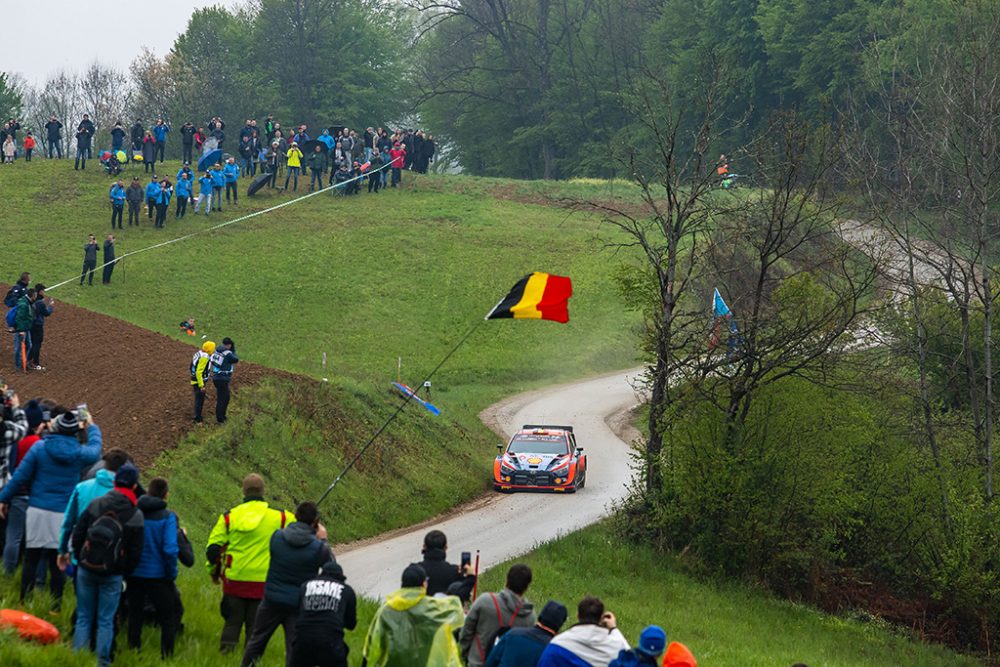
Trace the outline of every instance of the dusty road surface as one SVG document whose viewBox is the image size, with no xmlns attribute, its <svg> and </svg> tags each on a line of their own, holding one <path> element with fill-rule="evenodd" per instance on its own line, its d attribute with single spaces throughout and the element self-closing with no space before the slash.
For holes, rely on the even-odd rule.
<svg viewBox="0 0 1000 667">
<path fill-rule="evenodd" d="M 565 424 L 574 426 L 578 442 L 588 456 L 589 473 L 585 489 L 573 495 L 541 494 L 537 493 L 495 494 L 458 508 L 440 519 L 365 541 L 335 548 L 338 560 L 343 566 L 349 582 L 361 594 L 377 600 L 398 588 L 401 572 L 409 562 L 419 561 L 423 535 L 432 528 L 443 529 L 449 540 L 449 561 L 458 563 L 461 551 L 481 551 L 481 570 L 531 550 L 534 546 L 595 522 L 606 515 L 610 503 L 624 496 L 630 477 L 628 446 L 614 432 L 608 422 L 640 402 L 633 385 L 640 371 L 632 370 L 518 395 L 486 410 L 482 416 L 488 425 L 509 434 L 524 424 Z M 385 498 L 384 502 L 406 502 L 402 499 Z"/>
</svg>

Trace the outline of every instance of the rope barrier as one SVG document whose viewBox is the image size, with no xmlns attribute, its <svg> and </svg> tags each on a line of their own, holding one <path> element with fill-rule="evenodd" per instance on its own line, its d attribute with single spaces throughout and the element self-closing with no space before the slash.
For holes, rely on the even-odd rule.
<svg viewBox="0 0 1000 667">
<path fill-rule="evenodd" d="M 94 268 L 95 271 L 116 263 L 128 257 L 143 253 L 186 240 L 204 234 L 209 233 L 224 227 L 262 215 L 308 199 L 323 192 L 331 191 L 387 169 L 391 166 L 391 162 L 376 169 L 345 181 L 328 186 L 265 209 L 258 211 L 209 227 L 191 232 L 182 236 L 126 253 L 112 260 Z M 46 288 L 46 293 L 77 280 L 77 275 Z"/>
</svg>

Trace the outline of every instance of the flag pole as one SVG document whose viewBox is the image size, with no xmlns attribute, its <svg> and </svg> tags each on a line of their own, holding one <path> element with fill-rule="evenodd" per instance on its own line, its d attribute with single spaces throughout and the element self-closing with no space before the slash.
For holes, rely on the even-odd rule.
<svg viewBox="0 0 1000 667">
<path fill-rule="evenodd" d="M 318 500 L 316 504 L 320 505 L 342 479 L 354 466 L 379 437 L 398 416 L 406 406 L 415 396 L 415 392 L 411 391 L 407 393 L 404 400 L 380 427 L 369 440 L 357 453 L 333 481 Z M 488 318 L 475 322 L 458 342 L 425 377 L 423 382 L 428 382 L 434 375 Z"/>
</svg>

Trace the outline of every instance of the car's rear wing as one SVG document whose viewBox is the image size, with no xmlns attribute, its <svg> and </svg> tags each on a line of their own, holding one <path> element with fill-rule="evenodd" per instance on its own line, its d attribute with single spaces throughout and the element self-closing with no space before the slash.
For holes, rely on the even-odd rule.
<svg viewBox="0 0 1000 667">
<path fill-rule="evenodd" d="M 555 430 L 565 430 L 563 431 L 573 432 L 573 427 L 566 425 L 546 425 L 526 424 L 522 426 L 522 430 L 532 430 L 536 429 Z"/>
</svg>

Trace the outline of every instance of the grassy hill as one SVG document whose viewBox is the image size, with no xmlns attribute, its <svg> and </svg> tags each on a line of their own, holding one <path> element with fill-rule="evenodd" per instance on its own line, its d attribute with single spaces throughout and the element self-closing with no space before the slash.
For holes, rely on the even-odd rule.
<svg viewBox="0 0 1000 667">
<path fill-rule="evenodd" d="M 635 364 L 634 319 L 624 311 L 609 277 L 620 257 L 604 249 L 610 234 L 594 217 L 530 203 L 551 196 L 636 199 L 627 185 L 580 182 L 556 185 L 451 177 L 408 177 L 407 189 L 351 198 L 321 196 L 133 258 L 117 269 L 112 287 L 67 285 L 51 295 L 176 337 L 179 321 L 193 315 L 202 334 L 235 337 L 242 357 L 330 382 L 271 380 L 239 392 L 227 426 L 194 430 L 155 465 L 172 480 L 171 500 L 200 550 L 216 513 L 239 501 L 238 480 L 251 468 L 266 473 L 271 497 L 284 506 L 319 494 L 342 464 L 399 402 L 387 390 L 402 356 L 404 381 L 415 382 L 528 270 L 546 270 L 574 278 L 571 323 L 486 322 L 434 379 L 434 400 L 445 412 L 438 420 L 418 410 L 408 411 L 326 505 L 330 533 L 337 542 L 370 535 L 431 516 L 484 490 L 494 439 L 476 419 L 478 411 L 498 398 L 528 388 Z M 965 664 L 945 650 L 918 646 L 881 628 L 846 622 L 735 587 L 713 587 L 685 578 L 651 553 L 618 545 L 605 525 L 559 540 L 528 557 L 539 573 L 533 599 L 557 597 L 571 604 L 600 576 L 600 593 L 619 614 L 630 639 L 653 619 L 667 627 L 670 636 L 688 642 L 707 665 L 778 664 L 795 656 L 813 664 Z M 108 178 L 95 169 L 74 173 L 69 162 L 37 162 L 0 168 L 1 278 L 11 280 L 25 268 L 50 285 L 78 272 L 86 234 L 109 232 Z M 188 628 L 178 643 L 176 664 L 211 667 L 239 662 L 217 657 L 218 593 L 200 567 L 180 573 Z M 155 231 L 148 221 L 119 235 L 119 255 L 288 200 L 291 196 L 272 192 L 207 220 L 199 215 Z M 66 645 L 42 648 L 0 638 L 0 665 L 90 665 L 93 657 L 73 654 Z M 156 632 L 149 630 L 142 653 L 122 652 L 116 664 L 158 664 Z M 362 636 L 375 605 L 365 602 L 359 630 L 351 634 L 352 664 L 359 664 Z M 0 577 L 0 607 L 17 606 L 13 583 Z M 264 665 L 281 665 L 276 636 Z M 37 596 L 28 610 L 46 615 L 45 595 Z M 72 603 L 54 621 L 67 631 Z M 173 378 L 151 378 L 157 382 L 186 382 L 184 366 Z M 114 344 L 85 354 L 115 354 Z M 503 571 L 499 567 L 486 581 L 493 586 Z"/>
</svg>

